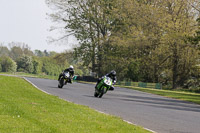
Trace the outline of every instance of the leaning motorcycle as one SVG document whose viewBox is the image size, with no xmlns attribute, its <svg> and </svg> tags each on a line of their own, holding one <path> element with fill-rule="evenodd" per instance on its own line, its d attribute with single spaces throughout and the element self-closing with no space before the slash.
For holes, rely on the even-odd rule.
<svg viewBox="0 0 200 133">
<path fill-rule="evenodd" d="M 95 89 L 94 96 L 97 97 L 101 98 L 105 93 L 109 90 L 113 83 L 111 78 L 110 77 L 106 77 L 106 75 L 97 85 Z"/>
<path fill-rule="evenodd" d="M 69 72 L 64 72 L 62 76 L 61 76 L 58 84 L 58 88 L 61 88 L 65 85 L 70 81 L 70 76 Z"/>
</svg>

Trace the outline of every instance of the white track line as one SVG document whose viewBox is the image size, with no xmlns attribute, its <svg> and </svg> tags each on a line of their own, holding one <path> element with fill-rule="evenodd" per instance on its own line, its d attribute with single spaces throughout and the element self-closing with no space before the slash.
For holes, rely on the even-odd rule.
<svg viewBox="0 0 200 133">
<path fill-rule="evenodd" d="M 33 86 L 39 90 L 47 94 L 51 95 L 53 95 L 41 89 L 34 84 L 30 81 L 24 77 L 22 78 L 24 79 L 28 82 Z"/>
</svg>

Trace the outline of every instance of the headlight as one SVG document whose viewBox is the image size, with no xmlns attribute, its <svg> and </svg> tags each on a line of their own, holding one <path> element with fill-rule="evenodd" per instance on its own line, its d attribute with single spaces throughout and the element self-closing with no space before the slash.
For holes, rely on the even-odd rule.
<svg viewBox="0 0 200 133">
<path fill-rule="evenodd" d="M 112 84 L 112 80 L 110 78 L 106 78 L 104 81 L 105 84 L 110 85 Z"/>
</svg>

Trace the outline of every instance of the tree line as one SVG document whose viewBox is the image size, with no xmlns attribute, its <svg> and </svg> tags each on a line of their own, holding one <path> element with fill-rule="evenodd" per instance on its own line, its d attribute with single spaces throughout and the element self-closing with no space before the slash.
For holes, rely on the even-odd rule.
<svg viewBox="0 0 200 133">
<path fill-rule="evenodd" d="M 72 64 L 75 67 L 77 76 L 78 75 L 88 75 L 89 71 L 84 67 L 80 64 L 82 63 L 73 59 L 73 53 L 72 51 L 68 51 L 61 53 L 57 53 L 53 51 L 48 52 L 47 50 L 42 51 L 40 50 L 31 51 L 28 45 L 26 45 L 22 43 L 16 43 L 14 42 L 10 44 L 10 50 L 7 46 L 0 45 L 0 72 L 22 72 L 34 74 L 50 75 L 54 76 L 58 76 L 61 72 Z"/>
<path fill-rule="evenodd" d="M 113 69 L 117 71 L 119 80 L 126 80 L 149 82 L 160 82 L 174 89 L 181 87 L 189 88 L 195 84 L 195 88 L 199 86 L 200 76 L 200 60 L 199 56 L 200 44 L 200 14 L 199 10 L 200 4 L 198 0 L 132 0 L 50 0 L 46 0 L 46 3 L 55 11 L 49 16 L 55 21 L 65 23 L 65 27 L 66 33 L 64 36 L 74 35 L 79 42 L 79 46 L 74 49 L 75 56 L 81 60 L 84 66 L 86 66 L 99 77 Z"/>
</svg>

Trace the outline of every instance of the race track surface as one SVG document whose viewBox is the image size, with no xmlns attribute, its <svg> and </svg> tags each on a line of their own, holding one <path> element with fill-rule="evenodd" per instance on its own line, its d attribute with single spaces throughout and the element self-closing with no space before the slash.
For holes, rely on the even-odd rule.
<svg viewBox="0 0 200 133">
<path fill-rule="evenodd" d="M 53 95 L 59 96 L 61 98 L 74 103 L 89 106 L 89 107 L 105 113 L 120 117 L 124 120 L 131 122 L 135 124 L 154 131 L 158 133 L 200 133 L 200 105 L 194 104 L 191 103 L 155 95 L 129 89 L 116 87 L 114 91 L 109 91 L 101 98 L 96 98 L 92 95 L 94 95 L 94 86 L 96 85 L 90 84 L 75 83 L 64 86 L 61 90 L 57 87 L 58 81 L 54 80 L 43 79 L 35 78 L 25 78 L 42 90 Z"/>
</svg>

